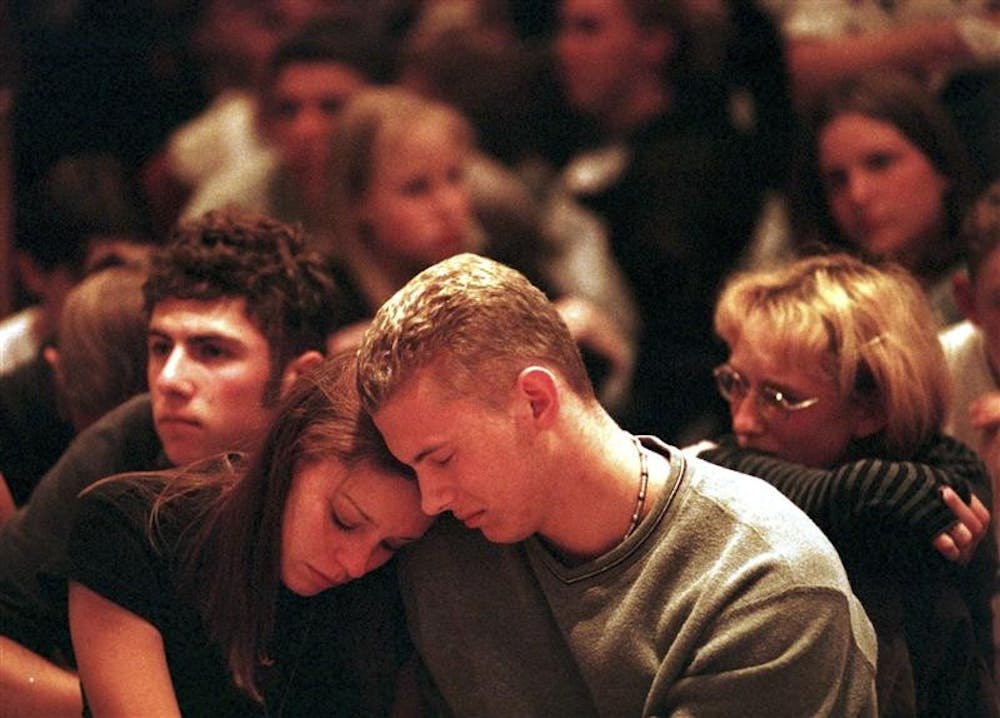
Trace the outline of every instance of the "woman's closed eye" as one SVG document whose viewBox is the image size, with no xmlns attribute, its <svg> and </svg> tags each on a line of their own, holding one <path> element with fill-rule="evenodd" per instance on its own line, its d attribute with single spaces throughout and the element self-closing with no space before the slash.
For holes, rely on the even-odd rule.
<svg viewBox="0 0 1000 718">
<path fill-rule="evenodd" d="M 352 523 L 343 518 L 335 511 L 331 513 L 331 520 L 334 525 L 341 530 L 347 532 L 353 531 L 357 528 L 357 524 Z"/>
</svg>

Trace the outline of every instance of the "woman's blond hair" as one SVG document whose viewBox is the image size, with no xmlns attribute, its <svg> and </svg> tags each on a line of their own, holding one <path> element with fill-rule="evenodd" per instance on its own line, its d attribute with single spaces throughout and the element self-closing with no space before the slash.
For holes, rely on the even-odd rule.
<svg viewBox="0 0 1000 718">
<path fill-rule="evenodd" d="M 715 332 L 732 348 L 747 326 L 765 329 L 755 335 L 769 337 L 768 351 L 802 367 L 815 367 L 835 381 L 840 390 L 883 411 L 885 422 L 878 449 L 887 457 L 907 457 L 917 450 L 942 424 L 950 399 L 950 378 L 937 334 L 938 326 L 928 299 L 915 278 L 898 265 L 887 263 L 873 264 L 843 253 L 807 257 L 776 269 L 735 274 L 724 286 L 715 309 Z"/>
<path fill-rule="evenodd" d="M 399 88 L 377 87 L 357 91 L 344 106 L 331 139 L 331 156 L 328 175 L 330 191 L 329 206 L 337 244 L 359 242 L 355 210 L 369 188 L 376 168 L 375 155 L 380 147 L 413 133 L 418 128 L 434 125 L 445 129 L 471 149 L 475 143 L 475 136 L 471 126 L 464 116 L 450 106 Z"/>
</svg>

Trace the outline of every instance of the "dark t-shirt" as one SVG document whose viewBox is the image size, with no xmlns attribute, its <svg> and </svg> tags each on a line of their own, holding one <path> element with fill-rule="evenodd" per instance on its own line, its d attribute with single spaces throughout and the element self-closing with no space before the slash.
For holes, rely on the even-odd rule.
<svg viewBox="0 0 1000 718">
<path fill-rule="evenodd" d="M 54 378 L 50 367 L 40 352 L 34 359 L 0 376 L 0 468 L 17 506 L 23 505 L 45 472 L 53 466 L 72 440 L 75 433 L 72 425 L 61 416 L 58 407 Z"/>
<path fill-rule="evenodd" d="M 143 394 L 118 407 L 79 435 L 34 489 L 30 501 L 0 526 L 0 633 L 55 661 L 71 663 L 64 575 L 66 548 L 74 518 L 78 492 L 98 480 L 115 473 L 166 468 L 167 462 L 154 427 L 149 397 Z"/>
<path fill-rule="evenodd" d="M 748 182 L 750 161 L 744 139 L 722 123 L 708 124 L 699 115 L 677 111 L 657 119 L 628 137 L 629 164 L 618 181 L 600 192 L 579 198 L 607 224 L 612 254 L 627 278 L 639 309 L 642 327 L 634 378 L 634 413 L 623 421 L 632 432 L 658 434 L 670 442 L 682 443 L 685 428 L 707 415 L 720 425 L 726 409 L 712 383 L 711 369 L 726 357 L 723 348 L 712 332 L 712 308 L 721 281 L 736 265 L 751 235 L 761 204 L 763 189 Z"/>
<path fill-rule="evenodd" d="M 579 199 L 605 221 L 612 252 L 628 280 L 638 306 L 642 329 L 635 366 L 632 415 L 623 416 L 623 424 L 634 433 L 652 433 L 680 446 L 728 426 L 728 409 L 716 392 L 710 371 L 727 355 L 713 332 L 712 313 L 720 283 L 736 268 L 755 230 L 767 190 L 782 186 L 795 127 L 785 56 L 779 31 L 752 0 L 725 2 L 730 20 L 722 68 L 699 74 L 696 61 L 687 67 L 683 57 L 671 73 L 673 104 L 664 115 L 651 118 L 624 138 L 629 160 L 618 181 Z"/>
<path fill-rule="evenodd" d="M 297 715 L 375 716 L 387 714 L 391 705 L 394 676 L 407 651 L 406 631 L 391 565 L 359 580 L 306 599 L 283 590 L 278 601 L 275 640 L 268 655 L 274 660 L 263 680 L 267 710 L 255 703 L 232 682 L 221 651 L 211 641 L 195 605 L 178 590 L 177 550 L 198 518 L 198 495 L 172 502 L 158 515 L 155 538 L 148 533 L 149 493 L 139 492 L 127 482 L 115 481 L 96 487 L 81 498 L 78 516 L 69 545 L 69 577 L 149 622 L 160 632 L 176 697 L 184 716 L 206 716 Z"/>
</svg>

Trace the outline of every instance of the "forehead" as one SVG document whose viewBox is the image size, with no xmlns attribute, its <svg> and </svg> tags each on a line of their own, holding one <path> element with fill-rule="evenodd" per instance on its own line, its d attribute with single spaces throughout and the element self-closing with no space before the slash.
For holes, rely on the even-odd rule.
<svg viewBox="0 0 1000 718">
<path fill-rule="evenodd" d="M 631 9 L 628 2 L 624 0 L 564 0 L 560 4 L 558 12 L 560 19 L 564 22 L 576 22 L 583 20 L 597 21 L 603 26 L 634 26 Z"/>
<path fill-rule="evenodd" d="M 848 146 L 861 149 L 902 148 L 920 151 L 895 125 L 880 119 L 856 113 L 848 113 L 835 116 L 822 127 L 819 138 L 821 156 L 835 147 Z"/>
<path fill-rule="evenodd" d="M 366 82 L 362 75 L 347 64 L 334 61 L 318 61 L 294 61 L 287 64 L 278 71 L 272 86 L 272 94 L 279 98 L 290 96 L 304 96 L 324 94 L 348 94 L 364 86 Z"/>
<path fill-rule="evenodd" d="M 449 123 L 439 120 L 423 121 L 408 130 L 399 124 L 393 131 L 382 133 L 378 138 L 373 149 L 373 180 L 405 177 L 416 171 L 449 167 L 455 162 L 464 162 L 470 148 Z"/>
<path fill-rule="evenodd" d="M 420 499 L 417 481 L 394 472 L 367 464 L 362 464 L 348 472 L 346 478 L 337 490 L 369 520 L 387 535 L 410 539 L 418 538 L 430 525 L 432 518 L 424 515 L 420 509 Z"/>
<path fill-rule="evenodd" d="M 412 487 L 416 494 L 416 480 L 404 476 L 388 469 L 380 467 L 372 462 L 364 461 L 348 467 L 335 459 L 330 459 L 336 466 L 338 473 L 334 480 L 329 482 L 332 490 L 350 497 L 358 507 L 365 511 L 396 498 L 406 498 L 411 496 L 411 492 L 407 491 L 406 487 Z"/>
<path fill-rule="evenodd" d="M 462 151 L 467 150 L 467 145 L 457 126 L 446 112 L 426 111 L 409 118 L 396 117 L 384 122 L 375 141 L 375 153 L 380 154 L 388 153 L 392 155 L 399 153 L 430 158 L 434 157 L 443 150 Z"/>
<path fill-rule="evenodd" d="M 730 348 L 730 362 L 739 372 L 749 374 L 748 378 L 780 381 L 792 376 L 826 382 L 829 378 L 824 368 L 831 358 L 811 338 L 786 336 L 778 338 L 759 322 L 751 321 L 745 324 Z"/>
<path fill-rule="evenodd" d="M 214 336 L 230 339 L 251 345 L 266 344 L 266 339 L 256 324 L 247 315 L 245 297 L 224 297 L 211 300 L 168 298 L 157 303 L 152 310 L 149 331 L 168 336 L 177 340 L 192 336 Z"/>
<path fill-rule="evenodd" d="M 466 422 L 458 416 L 466 411 L 461 405 L 471 406 L 472 402 L 456 396 L 454 389 L 436 378 L 430 368 L 419 369 L 387 399 L 383 405 L 372 417 L 393 454 L 401 461 L 409 463 L 432 448 L 450 439 Z"/>
</svg>

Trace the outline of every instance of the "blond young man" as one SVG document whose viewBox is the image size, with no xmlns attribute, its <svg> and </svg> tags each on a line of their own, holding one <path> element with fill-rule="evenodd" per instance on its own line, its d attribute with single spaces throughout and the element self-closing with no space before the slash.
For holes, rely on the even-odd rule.
<svg viewBox="0 0 1000 718">
<path fill-rule="evenodd" d="M 412 638 L 443 704 L 455 715 L 874 715 L 874 634 L 831 545 L 798 509 L 761 482 L 689 458 L 654 437 L 634 437 L 622 430 L 596 400 L 573 340 L 552 304 L 517 271 L 477 255 L 461 254 L 421 272 L 380 308 L 359 349 L 359 384 L 363 400 L 393 453 L 416 470 L 425 513 L 451 512 L 404 559 L 400 567 Z"/>
</svg>

